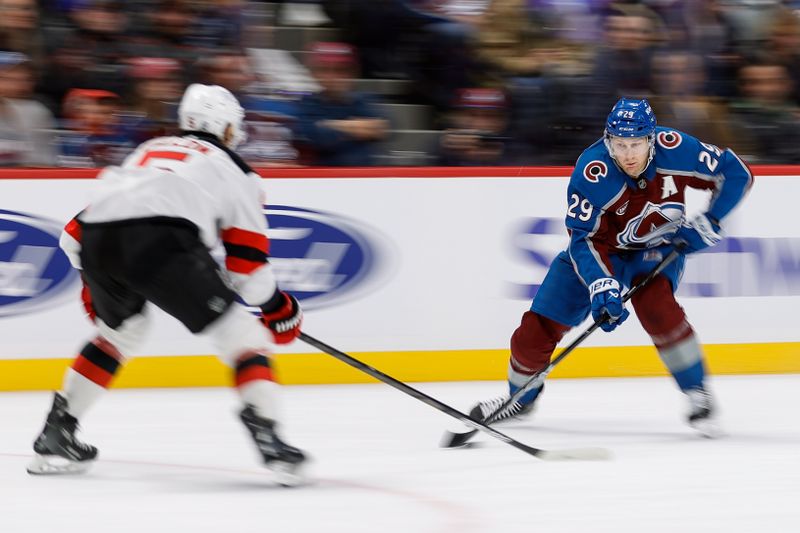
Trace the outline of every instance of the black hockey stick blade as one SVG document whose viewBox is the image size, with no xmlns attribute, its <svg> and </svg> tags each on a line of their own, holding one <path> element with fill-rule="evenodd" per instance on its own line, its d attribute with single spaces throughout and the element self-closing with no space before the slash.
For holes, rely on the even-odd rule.
<svg viewBox="0 0 800 533">
<path fill-rule="evenodd" d="M 584 448 L 564 450 L 544 450 L 526 445 L 478 421 L 474 420 L 467 415 L 436 399 L 326 344 L 302 332 L 297 337 L 306 343 L 363 372 L 380 381 L 397 389 L 477 430 L 479 430 L 528 454 L 543 460 L 601 460 L 610 458 L 608 450 L 597 448 Z"/>
<path fill-rule="evenodd" d="M 471 438 L 477 433 L 477 430 L 471 430 L 459 433 L 457 432 L 446 431 L 441 440 L 440 447 L 447 448 L 458 448 L 466 445 Z"/>
</svg>

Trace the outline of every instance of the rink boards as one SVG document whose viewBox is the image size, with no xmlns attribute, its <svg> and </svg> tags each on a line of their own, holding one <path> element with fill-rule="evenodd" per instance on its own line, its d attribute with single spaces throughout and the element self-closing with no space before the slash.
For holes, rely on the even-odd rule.
<svg viewBox="0 0 800 533">
<path fill-rule="evenodd" d="M 272 169 L 263 171 L 272 261 L 282 287 L 299 297 L 306 312 L 304 331 L 406 382 L 504 378 L 508 340 L 545 274 L 550 261 L 568 242 L 564 228 L 568 168 L 504 168 Z M 795 217 L 795 199 L 800 197 L 800 167 L 755 167 L 756 183 L 745 203 L 726 220 L 727 238 L 719 246 L 689 259 L 679 297 L 708 354 L 709 365 L 715 373 L 800 373 L 800 338 L 796 317 L 800 302 L 800 228 Z M 92 331 L 79 302 L 80 282 L 57 247 L 59 227 L 91 200 L 100 183 L 89 170 L 0 170 L 0 391 L 57 388 L 64 369 Z M 150 338 L 121 372 L 116 387 L 209 386 L 230 384 L 229 372 L 212 354 L 206 339 L 193 337 L 177 322 L 155 310 Z M 663 375 L 663 369 L 644 331 L 633 318 L 612 334 L 596 333 L 555 371 L 553 377 L 632 376 Z M 298 342 L 276 353 L 275 367 L 282 383 L 348 383 L 370 381 L 368 377 Z M 690 197 L 690 211 L 700 210 L 707 199 L 700 194 Z"/>
</svg>

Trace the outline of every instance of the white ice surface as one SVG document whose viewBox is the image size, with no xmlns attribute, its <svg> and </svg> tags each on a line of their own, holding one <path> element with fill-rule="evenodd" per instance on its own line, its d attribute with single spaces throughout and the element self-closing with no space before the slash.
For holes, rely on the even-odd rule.
<svg viewBox="0 0 800 533">
<path fill-rule="evenodd" d="M 234 414 L 238 406 L 234 393 L 226 389 L 155 390 L 114 390 L 82 420 L 84 440 L 100 447 L 100 460 L 87 475 L 67 477 L 32 477 L 25 473 L 32 443 L 52 400 L 47 393 L 0 393 L 0 531 L 7 533 L 135 532 L 236 533 L 240 532 L 455 533 L 486 532 L 573 533 L 800 532 L 800 375 L 717 377 L 712 381 L 728 436 L 718 440 L 701 439 L 683 424 L 685 400 L 668 379 L 551 380 L 532 420 L 524 425 L 497 428 L 530 445 L 547 449 L 593 446 L 609 447 L 615 458 L 605 462 L 544 462 L 490 437 L 478 435 L 479 447 L 446 451 L 437 447 L 443 429 L 458 427 L 451 418 L 385 385 L 284 387 L 283 392 L 286 439 L 313 454 L 313 486 L 290 489 L 276 487 L 258 465 L 252 444 Z M 473 401 L 501 393 L 504 385 L 498 382 L 418 384 L 414 386 L 457 408 L 466 409 Z"/>
</svg>

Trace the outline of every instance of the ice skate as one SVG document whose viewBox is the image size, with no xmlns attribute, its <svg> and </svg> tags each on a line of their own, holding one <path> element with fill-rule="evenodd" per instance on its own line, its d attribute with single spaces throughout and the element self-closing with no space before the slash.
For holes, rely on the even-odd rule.
<svg viewBox="0 0 800 533">
<path fill-rule="evenodd" d="M 716 438 L 722 436 L 723 433 L 716 418 L 715 407 L 710 393 L 705 388 L 698 388 L 686 391 L 690 406 L 690 410 L 687 418 L 688 424 L 706 438 Z"/>
<path fill-rule="evenodd" d="M 53 404 L 42 431 L 34 443 L 33 448 L 37 455 L 27 468 L 28 474 L 41 475 L 66 474 L 81 473 L 87 471 L 97 456 L 97 448 L 84 443 L 77 439 L 75 435 L 78 425 L 78 420 L 67 412 L 69 402 L 57 392 L 54 398 Z"/>
<path fill-rule="evenodd" d="M 274 421 L 260 417 L 255 412 L 253 406 L 248 406 L 240 412 L 240 417 L 250 432 L 263 459 L 265 466 L 274 473 L 278 483 L 284 486 L 293 486 L 304 484 L 306 480 L 303 471 L 303 466 L 307 459 L 305 454 L 300 450 L 284 442 L 277 434 Z"/>
<path fill-rule="evenodd" d="M 503 410 L 504 411 L 494 418 L 493 424 L 505 423 L 524 420 L 528 418 L 533 411 L 535 402 L 523 403 L 515 401 Z M 483 421 L 493 413 L 511 397 L 509 395 L 502 396 L 483 401 L 473 406 L 468 415 L 476 421 Z"/>
<path fill-rule="evenodd" d="M 509 405 L 495 418 L 490 423 L 490 425 L 526 420 L 533 411 L 535 402 L 535 399 L 524 403 L 516 401 Z M 505 395 L 480 402 L 472 407 L 468 414 L 471 419 L 485 424 L 487 418 L 508 401 L 510 395 Z M 465 432 L 462 428 L 445 432 L 439 446 L 445 448 L 458 448 L 466 445 L 470 438 L 477 433 L 478 429 L 471 429 Z"/>
</svg>

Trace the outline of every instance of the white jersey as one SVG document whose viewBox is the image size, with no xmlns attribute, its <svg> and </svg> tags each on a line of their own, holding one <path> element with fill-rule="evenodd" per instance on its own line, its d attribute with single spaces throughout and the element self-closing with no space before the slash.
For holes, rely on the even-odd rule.
<svg viewBox="0 0 800 533">
<path fill-rule="evenodd" d="M 144 142 L 118 166 L 107 167 L 98 175 L 102 182 L 99 193 L 78 217 L 80 223 L 89 224 L 159 217 L 179 218 L 190 221 L 198 228 L 200 240 L 210 249 L 222 242 L 226 251 L 225 263 L 235 289 L 248 304 L 259 305 L 269 299 L 276 289 L 273 273 L 266 259 L 268 250 L 267 225 L 262 209 L 263 199 L 259 176 L 237 156 L 209 135 L 191 134 L 186 136 L 160 137 Z"/>
</svg>

